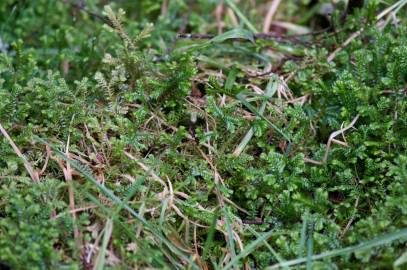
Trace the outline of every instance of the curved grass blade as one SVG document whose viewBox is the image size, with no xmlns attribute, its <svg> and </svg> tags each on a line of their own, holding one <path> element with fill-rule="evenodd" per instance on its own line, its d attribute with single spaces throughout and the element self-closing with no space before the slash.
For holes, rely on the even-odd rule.
<svg viewBox="0 0 407 270">
<path fill-rule="evenodd" d="M 253 33 L 247 30 L 241 28 L 238 28 L 231 30 L 224 33 L 216 36 L 209 40 L 208 43 L 220 43 L 225 41 L 229 39 L 241 39 L 248 40 L 252 42 L 255 42 Z"/>
</svg>

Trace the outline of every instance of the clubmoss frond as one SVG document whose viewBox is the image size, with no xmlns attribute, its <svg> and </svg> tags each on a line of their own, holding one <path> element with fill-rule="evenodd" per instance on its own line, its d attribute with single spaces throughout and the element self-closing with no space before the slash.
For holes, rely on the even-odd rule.
<svg viewBox="0 0 407 270">
<path fill-rule="evenodd" d="M 110 6 L 105 6 L 104 8 L 104 12 L 106 16 L 107 16 L 113 27 L 113 28 L 119 35 L 125 43 L 127 48 L 128 47 L 131 49 L 135 49 L 135 46 L 132 40 L 128 35 L 123 26 L 123 20 L 125 13 L 123 9 L 119 9 L 117 13 L 114 12 Z"/>
<path fill-rule="evenodd" d="M 103 89 L 106 95 L 108 100 L 111 101 L 114 99 L 114 93 L 110 85 L 106 80 L 104 76 L 101 72 L 96 72 L 95 76 L 94 77 L 97 82 L 99 87 Z"/>
</svg>

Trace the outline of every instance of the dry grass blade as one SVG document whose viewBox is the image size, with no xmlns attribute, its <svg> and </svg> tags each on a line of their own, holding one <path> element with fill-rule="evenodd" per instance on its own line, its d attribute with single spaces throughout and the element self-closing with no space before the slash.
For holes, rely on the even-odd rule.
<svg viewBox="0 0 407 270">
<path fill-rule="evenodd" d="M 338 140 L 334 140 L 335 137 L 343 133 L 353 127 L 359 117 L 359 115 L 357 115 L 348 126 L 345 127 L 332 133 L 329 138 L 327 146 L 323 159 L 323 163 L 325 163 L 327 161 L 329 152 L 332 142 L 336 142 Z M 343 145 L 342 143 L 341 145 Z"/>
<path fill-rule="evenodd" d="M 268 33 L 270 29 L 271 24 L 274 16 L 281 2 L 281 0 L 273 0 L 268 11 L 264 21 L 263 30 L 264 33 Z"/>
<path fill-rule="evenodd" d="M 33 168 L 26 158 L 25 157 L 21 152 L 17 146 L 7 132 L 0 123 L 0 131 L 9 143 L 17 155 L 19 157 L 23 160 L 24 166 L 29 174 L 32 180 L 37 183 L 40 181 L 39 177 L 39 173 L 33 169 Z"/>
<path fill-rule="evenodd" d="M 107 197 L 114 203 L 120 207 L 126 210 L 151 233 L 160 244 L 164 244 L 168 250 L 178 257 L 182 262 L 189 262 L 193 269 L 199 269 L 189 256 L 175 246 L 164 234 L 161 230 L 144 218 L 124 201 L 119 197 L 116 196 L 113 191 L 100 183 L 97 180 L 90 171 L 86 169 L 77 162 L 73 160 L 66 156 L 66 154 L 60 151 L 50 144 L 42 139 L 38 137 L 36 137 L 37 140 L 49 146 L 54 152 L 57 156 L 65 161 L 70 163 L 74 169 L 81 173 L 81 175 L 93 184 Z M 97 199 L 93 200 L 98 203 Z M 165 251 L 163 248 L 162 250 L 164 253 Z"/>
<path fill-rule="evenodd" d="M 169 0 L 163 0 L 161 6 L 161 15 L 166 15 L 168 11 L 168 8 Z"/>
<path fill-rule="evenodd" d="M 80 233 L 78 227 L 76 223 L 77 219 L 76 214 L 75 197 L 73 183 L 73 175 L 74 171 L 68 161 L 65 165 L 61 159 L 56 156 L 53 156 L 51 148 L 47 144 L 46 149 L 47 153 L 47 157 L 49 157 L 57 163 L 62 170 L 66 182 L 68 187 L 69 206 L 71 215 L 72 215 L 73 225 L 74 238 L 78 248 L 83 245 L 80 240 Z M 70 140 L 68 136 L 68 141 L 66 145 L 65 153 L 67 157 L 72 158 L 69 152 L 69 142 Z"/>
<path fill-rule="evenodd" d="M 164 185 L 164 192 L 168 193 L 168 189 L 166 184 L 153 170 L 146 165 L 140 161 L 128 152 L 124 152 L 124 154 L 132 160 L 134 161 L 146 172 L 156 181 L 159 182 L 163 187 Z"/>
<path fill-rule="evenodd" d="M 328 140 L 327 145 L 324 156 L 322 160 L 323 161 L 318 161 L 306 158 L 304 158 L 304 161 L 314 164 L 319 165 L 321 165 L 327 162 L 329 153 L 332 143 L 336 143 L 343 146 L 348 147 L 347 143 L 340 141 L 335 139 L 337 136 L 342 134 L 344 137 L 343 133 L 353 127 L 358 119 L 359 119 L 359 115 L 357 115 L 352 121 L 349 125 L 336 131 L 332 133 L 331 134 Z"/>
<path fill-rule="evenodd" d="M 216 23 L 217 27 L 218 34 L 222 34 L 223 30 L 224 23 L 222 21 L 222 16 L 224 12 L 224 5 L 223 0 L 220 0 L 215 10 Z"/>
<path fill-rule="evenodd" d="M 359 197 L 357 197 L 355 203 L 354 208 L 354 212 L 351 217 L 346 226 L 339 235 L 343 238 L 348 230 L 349 230 L 356 216 L 356 213 L 358 208 L 357 208 L 359 204 Z"/>
<path fill-rule="evenodd" d="M 75 210 L 75 199 L 73 182 L 72 173 L 73 171 L 69 162 L 66 162 L 66 168 L 62 167 L 65 179 L 68 185 L 69 203 L 70 210 L 73 211 Z M 80 237 L 80 233 L 76 223 L 77 218 L 75 212 L 71 212 L 72 214 L 73 222 L 74 236 L 77 246 L 80 247 L 81 245 Z M 70 136 L 68 136 L 68 141 L 66 147 L 66 154 L 69 159 L 69 152 Z"/>
<path fill-rule="evenodd" d="M 47 149 L 46 154 L 46 158 L 43 166 L 40 172 L 39 171 L 39 176 L 40 176 L 45 173 L 46 169 L 48 165 L 49 160 L 51 155 L 51 152 L 49 148 L 47 147 L 46 147 Z"/>
<path fill-rule="evenodd" d="M 362 28 L 355 32 L 346 39 L 341 45 L 341 46 L 336 49 L 328 56 L 327 60 L 328 62 L 332 62 L 338 53 L 344 49 L 346 47 L 355 39 L 361 35 L 361 34 L 364 30 L 364 28 Z"/>
<path fill-rule="evenodd" d="M 161 200 L 164 199 L 169 193 L 169 208 L 174 210 L 177 214 L 178 215 L 189 222 L 199 227 L 206 228 L 207 226 L 191 221 L 183 214 L 175 204 L 174 201 L 174 194 L 170 180 L 168 179 L 167 178 L 170 191 L 165 182 L 150 168 L 146 165 L 134 157 L 134 156 L 127 152 L 124 152 L 126 156 L 133 160 L 147 173 L 156 181 L 160 183 L 160 184 L 164 186 L 164 191 L 158 194 L 158 198 Z"/>
</svg>

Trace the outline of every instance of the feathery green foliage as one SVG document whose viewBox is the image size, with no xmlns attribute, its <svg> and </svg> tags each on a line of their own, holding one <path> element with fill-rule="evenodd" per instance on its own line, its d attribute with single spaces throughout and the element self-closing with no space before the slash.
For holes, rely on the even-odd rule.
<svg viewBox="0 0 407 270">
<path fill-rule="evenodd" d="M 405 265 L 407 190 L 407 40 L 406 1 L 365 1 L 363 8 L 354 10 L 340 1 L 334 6 L 329 6 L 330 1 L 282 1 L 271 26 L 272 36 L 259 33 L 271 1 L 117 1 L 105 6 L 105 1 L 7 1 L 0 3 L 0 123 L 39 176 L 39 183 L 34 183 L 9 141 L 0 136 L 0 264 L 15 269 L 253 269 L 300 267 L 314 269 L 402 269 Z M 203 35 L 207 40 L 191 39 L 188 33 Z M 324 9 L 334 7 L 332 14 L 327 14 Z M 213 12 L 221 17 L 219 22 Z"/>
</svg>

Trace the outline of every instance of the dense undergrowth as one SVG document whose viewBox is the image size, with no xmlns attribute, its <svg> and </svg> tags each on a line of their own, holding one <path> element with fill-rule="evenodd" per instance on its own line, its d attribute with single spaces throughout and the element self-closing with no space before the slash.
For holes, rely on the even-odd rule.
<svg viewBox="0 0 407 270">
<path fill-rule="evenodd" d="M 16 269 L 233 269 L 297 268 L 318 269 L 404 269 L 407 258 L 405 251 L 407 236 L 407 139 L 407 29 L 405 1 L 367 1 L 362 9 L 348 10 L 338 3 L 331 17 L 319 12 L 329 1 L 282 1 L 271 27 L 273 35 L 261 36 L 258 32 L 271 1 L 105 1 L 24 1 L 6 0 L 0 2 L 0 160 L 0 262 L 3 268 Z M 176 37 L 187 33 L 219 35 L 205 40 Z"/>
</svg>

